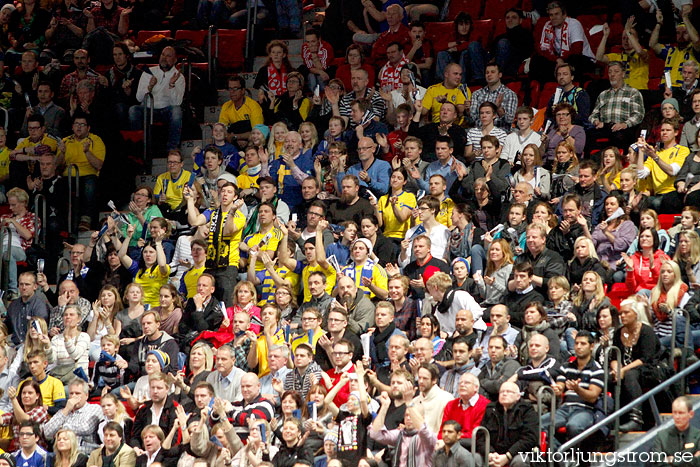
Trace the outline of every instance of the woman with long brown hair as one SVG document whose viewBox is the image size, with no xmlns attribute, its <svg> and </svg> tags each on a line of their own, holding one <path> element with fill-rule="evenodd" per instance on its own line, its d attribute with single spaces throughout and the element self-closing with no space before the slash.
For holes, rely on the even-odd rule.
<svg viewBox="0 0 700 467">
<path fill-rule="evenodd" d="M 551 204 L 558 205 L 562 196 L 570 190 L 578 181 L 578 167 L 579 161 L 574 147 L 569 141 L 561 141 L 556 145 L 553 165 L 552 170 Z"/>
</svg>

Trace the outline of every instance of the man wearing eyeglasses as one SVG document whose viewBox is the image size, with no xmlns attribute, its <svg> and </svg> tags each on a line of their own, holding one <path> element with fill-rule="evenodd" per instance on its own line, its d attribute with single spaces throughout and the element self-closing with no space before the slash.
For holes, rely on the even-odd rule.
<svg viewBox="0 0 700 467">
<path fill-rule="evenodd" d="M 34 466 L 45 465 L 49 453 L 37 444 L 40 438 L 40 430 L 38 424 L 30 419 L 20 424 L 19 433 L 19 441 L 20 449 L 15 452 L 14 455 L 16 461 L 15 465 L 28 466 Z"/>
<path fill-rule="evenodd" d="M 230 100 L 223 104 L 219 117 L 219 122 L 228 125 L 228 130 L 227 141 L 237 144 L 241 148 L 245 147 L 249 138 L 253 127 L 264 122 L 261 107 L 257 102 L 246 96 L 245 80 L 240 75 L 232 75 L 228 81 L 228 88 Z"/>
<path fill-rule="evenodd" d="M 391 174 L 391 166 L 388 162 L 375 158 L 377 146 L 376 142 L 370 137 L 366 136 L 361 136 L 357 142 L 357 151 L 360 162 L 348 168 L 347 171 L 339 172 L 337 176 L 338 185 L 342 187 L 342 180 L 347 175 L 354 175 L 358 177 L 361 186 L 367 187 L 378 198 L 389 192 L 389 182 Z M 357 130 L 356 134 L 362 134 L 361 130 Z M 358 108 L 354 104 L 353 109 Z M 386 134 L 386 130 L 382 133 Z"/>
<path fill-rule="evenodd" d="M 355 350 L 353 343 L 345 339 L 341 339 L 333 345 L 332 356 L 334 367 L 326 371 L 327 378 L 322 378 L 323 383 L 327 390 L 331 391 L 335 385 L 341 381 L 341 376 L 346 373 L 355 374 L 355 367 L 352 361 L 353 354 Z M 350 395 L 350 384 L 348 381 L 337 393 L 332 402 L 338 407 L 347 402 Z M 330 385 L 328 379 L 328 378 L 330 378 Z"/>
<path fill-rule="evenodd" d="M 361 342 L 358 336 L 347 329 L 348 322 L 347 313 L 337 308 L 329 310 L 327 324 L 328 333 L 323 336 L 318 340 L 314 359 L 321 367 L 325 371 L 329 371 L 334 365 L 334 361 L 332 358 L 335 344 L 343 340 L 351 343 L 353 348 L 353 352 L 351 356 L 352 361 L 362 360 L 362 347 Z"/>
<path fill-rule="evenodd" d="M 39 164 L 36 163 L 40 160 L 42 154 L 56 153 L 57 147 L 57 139 L 46 134 L 45 121 L 44 117 L 38 114 L 33 114 L 28 117 L 26 126 L 29 136 L 19 140 L 16 148 L 10 152 L 10 181 L 9 186 L 17 186 L 26 190 L 27 185 L 26 176 L 39 177 Z"/>
</svg>

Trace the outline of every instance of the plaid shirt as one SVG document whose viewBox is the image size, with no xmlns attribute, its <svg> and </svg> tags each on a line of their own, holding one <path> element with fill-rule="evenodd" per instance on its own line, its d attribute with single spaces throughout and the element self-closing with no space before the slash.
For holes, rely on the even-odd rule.
<svg viewBox="0 0 700 467">
<path fill-rule="evenodd" d="M 63 410 L 58 411 L 43 427 L 44 436 L 49 440 L 53 441 L 56 434 L 61 428 L 67 428 L 73 431 L 78 439 L 79 451 L 84 454 L 89 455 L 95 448 L 99 447 L 96 436 L 98 427 L 104 416 L 100 405 L 86 403 L 83 407 L 72 412 L 68 415 L 64 415 Z"/>
<path fill-rule="evenodd" d="M 19 448 L 19 424 L 15 422 L 13 412 L 5 412 L 0 417 L 0 423 L 4 426 L 12 424 L 13 436 L 10 447 L 8 451 L 13 451 Z M 27 414 L 31 421 L 36 423 L 41 426 L 49 420 L 49 415 L 47 409 L 42 405 L 28 411 Z M 48 446 L 41 437 L 38 444 L 44 448 Z"/>
<path fill-rule="evenodd" d="M 643 118 L 645 113 L 642 95 L 638 90 L 627 85 L 625 85 L 617 90 L 611 88 L 602 92 L 598 97 L 594 108 L 589 119 L 593 124 L 596 120 L 605 123 L 626 123 L 628 128 L 640 124 Z"/>
<path fill-rule="evenodd" d="M 364 96 L 366 99 L 371 92 L 371 111 L 374 116 L 383 119 L 386 113 L 386 105 L 384 100 L 379 93 L 379 92 L 370 88 L 367 88 Z M 351 103 L 358 98 L 354 90 L 343 96 L 340 100 L 339 105 L 339 111 L 341 116 L 350 118 L 351 112 Z M 348 123 L 348 128 L 354 128 L 357 124 L 350 119 Z"/>
<path fill-rule="evenodd" d="M 495 121 L 495 126 L 505 129 L 507 133 L 511 128 L 515 118 L 515 114 L 518 104 L 518 96 L 510 89 L 502 84 L 493 91 L 487 86 L 476 91 L 472 94 L 470 112 L 471 118 L 477 128 L 481 128 L 482 125 L 479 116 L 479 106 L 485 102 L 490 102 L 496 104 L 499 95 L 503 93 L 503 99 L 501 105 L 505 112 L 502 117 L 497 117 Z"/>
<path fill-rule="evenodd" d="M 394 317 L 394 321 L 396 328 L 405 332 L 409 340 L 412 341 L 416 338 L 416 321 L 418 314 L 417 302 L 411 298 L 407 297 L 401 309 L 396 311 Z"/>
<path fill-rule="evenodd" d="M 248 356 L 251 346 L 251 340 L 247 338 L 244 342 L 237 344 L 233 347 L 234 351 L 234 366 L 239 368 L 246 372 L 249 372 L 253 370 L 248 366 Z"/>
<path fill-rule="evenodd" d="M 65 75 L 61 82 L 59 93 L 59 98 L 63 99 L 69 97 L 69 94 L 75 92 L 78 82 L 82 80 L 78 75 L 77 70 Z M 93 85 L 96 90 L 99 88 L 98 74 L 92 69 L 87 69 L 86 76 L 84 79 L 89 81 Z"/>
</svg>

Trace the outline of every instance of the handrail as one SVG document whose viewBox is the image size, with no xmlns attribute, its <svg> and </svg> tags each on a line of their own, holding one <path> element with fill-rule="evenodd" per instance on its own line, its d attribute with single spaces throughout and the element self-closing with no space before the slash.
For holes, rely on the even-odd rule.
<svg viewBox="0 0 700 467">
<path fill-rule="evenodd" d="M 548 429 L 548 445 L 552 447 L 552 440 L 554 439 L 555 431 L 556 394 L 553 387 L 548 385 L 542 385 L 537 391 L 536 395 L 537 399 L 538 423 L 539 424 L 538 437 L 542 432 L 542 415 L 543 406 L 542 399 L 544 392 L 551 392 L 552 397 L 550 407 L 550 421 Z M 552 464 L 551 456 L 548 456 L 547 464 L 551 466 Z"/>
<path fill-rule="evenodd" d="M 0 228 L 0 250 L 3 250 L 0 254 L 0 290 L 8 290 L 9 282 L 9 264 L 11 252 L 12 233 L 7 225 Z M 7 248 L 3 247 L 7 240 Z"/>
<path fill-rule="evenodd" d="M 700 369 L 700 360 L 672 377 L 658 385 L 629 403 L 614 413 L 607 416 L 561 446 L 558 451 L 563 452 L 575 446 L 602 427 L 606 425 L 630 411 L 630 410 L 663 391 L 668 387 L 680 379 Z"/>
<path fill-rule="evenodd" d="M 0 111 L 4 114 L 4 120 L 3 129 L 4 127 L 6 131 L 7 130 L 9 126 L 9 121 L 10 121 L 9 117 L 9 113 L 8 109 L 4 108 L 5 107 L 0 107 Z"/>
<path fill-rule="evenodd" d="M 63 263 L 67 263 L 70 271 L 71 264 L 70 260 L 62 256 L 58 259 L 56 267 L 56 282 L 57 284 L 60 277 L 60 275 L 61 267 Z"/>
<path fill-rule="evenodd" d="M 144 164 L 147 169 L 150 168 L 150 153 L 152 134 L 152 127 L 154 119 L 154 107 L 155 103 L 153 94 L 151 92 L 147 92 L 144 97 L 144 114 L 143 118 L 144 132 Z"/>
<path fill-rule="evenodd" d="M 682 308 L 676 310 L 679 311 L 684 315 L 685 319 L 684 338 L 683 345 L 681 349 L 681 360 L 679 370 L 685 369 L 686 365 L 686 348 L 688 347 L 690 340 L 690 316 L 688 311 Z M 674 364 L 674 354 L 676 346 L 677 320 L 678 313 L 674 312 L 672 315 L 672 330 L 671 343 L 670 360 L 669 364 L 672 368 Z M 684 393 L 686 390 L 685 378 L 681 378 L 681 386 Z"/>
<path fill-rule="evenodd" d="M 473 429 L 472 434 L 471 440 L 472 440 L 471 446 L 471 450 L 472 458 L 476 459 L 476 443 L 479 431 L 483 431 L 485 434 L 485 442 L 484 459 L 484 463 L 487 463 L 490 450 L 490 432 L 483 426 L 478 426 Z"/>
<path fill-rule="evenodd" d="M 607 416 L 608 402 L 607 398 L 609 381 L 609 369 L 610 353 L 615 352 L 618 362 L 622 362 L 622 354 L 620 349 L 615 346 L 610 346 L 605 349 L 604 354 L 604 384 L 603 393 L 604 397 L 603 402 L 603 411 Z M 614 408 L 613 412 L 619 411 L 621 384 L 616 384 L 614 390 Z M 619 417 L 615 419 L 613 432 L 614 438 L 614 448 L 616 451 L 619 443 L 619 427 L 620 423 Z"/>
<path fill-rule="evenodd" d="M 38 242 L 41 246 L 46 246 L 46 229 L 47 215 L 46 198 L 43 194 L 39 193 L 35 195 L 34 202 L 34 212 L 35 218 L 34 223 L 35 229 L 35 235 Z M 41 221 L 41 229 L 39 226 L 39 207 L 41 201 L 41 214 L 42 212 Z M 37 232 L 39 234 L 37 237 Z"/>
<path fill-rule="evenodd" d="M 71 164 L 67 166 L 68 180 L 68 233 L 72 235 L 73 231 L 73 171 L 75 171 L 75 187 L 76 211 L 79 207 L 80 177 L 79 167 L 75 164 Z"/>
<path fill-rule="evenodd" d="M 214 25 L 210 25 L 208 29 L 207 42 L 208 40 L 207 55 L 207 61 L 208 65 L 207 69 L 208 73 L 208 82 L 209 86 L 213 86 L 213 65 L 214 67 L 213 58 L 213 52 L 212 48 L 213 42 Z"/>
</svg>

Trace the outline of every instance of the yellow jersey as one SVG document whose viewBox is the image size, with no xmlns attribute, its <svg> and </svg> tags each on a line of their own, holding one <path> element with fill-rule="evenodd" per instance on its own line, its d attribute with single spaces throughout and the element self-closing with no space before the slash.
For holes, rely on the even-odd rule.
<svg viewBox="0 0 700 467">
<path fill-rule="evenodd" d="M 248 236 L 242 241 L 250 248 L 260 245 L 262 241 L 264 244 L 261 248 L 262 251 L 270 251 L 274 252 L 278 250 L 278 246 L 282 239 L 282 232 L 277 228 L 275 227 L 266 234 L 258 233 Z M 264 269 L 263 261 L 258 258 L 256 262 L 255 270 L 260 271 Z"/>
<path fill-rule="evenodd" d="M 246 120 L 250 122 L 251 129 L 256 125 L 264 123 L 262 108 L 256 101 L 248 97 L 244 97 L 244 101 L 240 108 L 236 109 L 235 104 L 230 100 L 223 104 L 219 117 L 219 122 L 227 125 Z"/>
<path fill-rule="evenodd" d="M 68 166 L 74 164 L 78 166 L 80 176 L 93 175 L 99 175 L 99 170 L 92 166 L 88 160 L 86 154 L 83 149 L 83 142 L 86 138 L 90 140 L 90 152 L 99 160 L 104 161 L 106 152 L 105 146 L 102 140 L 99 136 L 89 133 L 87 137 L 79 140 L 73 135 L 67 137 L 63 139 L 65 146 L 65 162 L 66 168 L 63 175 L 68 177 Z"/>
<path fill-rule="evenodd" d="M 39 384 L 42 396 L 43 404 L 48 407 L 53 407 L 56 401 L 67 400 L 63 383 L 59 379 L 49 375 L 47 375 L 45 379 L 41 382 Z M 24 381 L 31 380 L 31 376 Z"/>
<path fill-rule="evenodd" d="M 175 209 L 179 207 L 183 200 L 183 190 L 186 185 L 193 186 L 195 179 L 195 175 L 186 170 L 182 170 L 178 177 L 173 179 L 171 173 L 167 172 L 160 175 L 157 178 L 154 190 L 154 195 L 160 199 L 164 192 L 165 194 L 167 202 L 171 209 Z"/>
<path fill-rule="evenodd" d="M 362 265 L 352 264 L 343 268 L 342 273 L 355 281 L 356 286 L 367 294 L 373 299 L 376 295 L 367 287 L 362 285 L 362 278 L 364 277 L 371 278 L 373 284 L 380 288 L 388 291 L 388 279 L 384 268 L 370 260 L 368 260 Z"/>
<path fill-rule="evenodd" d="M 138 271 L 134 278 L 134 282 L 140 284 L 143 290 L 143 298 L 144 304 L 149 304 L 151 308 L 159 306 L 159 289 L 169 281 L 170 267 L 168 264 L 166 274 L 161 274 L 160 266 L 156 265 L 152 267 L 142 271 Z M 138 263 L 134 262 L 132 266 L 132 271 L 134 264 L 138 269 Z"/>
<path fill-rule="evenodd" d="M 693 44 L 689 44 L 684 50 L 671 45 L 666 45 L 658 56 L 665 59 L 665 64 L 664 71 L 670 72 L 672 84 L 673 87 L 679 87 L 683 84 L 682 69 L 682 65 L 687 61 L 693 61 L 699 63 L 694 54 Z"/>
<path fill-rule="evenodd" d="M 221 235 L 221 241 L 216 243 L 218 251 L 214 241 L 215 235 L 219 235 L 219 231 L 215 232 L 217 223 L 222 230 L 231 211 L 223 212 L 221 221 L 218 221 L 219 210 L 213 211 L 208 209 L 203 213 L 210 224 L 208 238 L 207 261 L 206 266 L 213 269 L 221 267 L 234 266 L 238 267 L 240 260 L 240 245 L 242 234 L 246 221 L 245 217 L 240 210 L 236 210 L 233 214 L 234 215 L 233 222 L 236 229 L 235 233 L 229 237 Z M 211 225 L 213 221 L 216 225 Z"/>
<path fill-rule="evenodd" d="M 651 188 L 654 195 L 659 195 L 675 191 L 675 176 L 670 176 L 665 172 L 654 162 L 652 158 L 648 157 L 643 166 L 650 170 L 650 174 L 647 178 L 651 184 Z M 660 159 L 669 165 L 676 164 L 681 168 L 690 151 L 688 148 L 677 144 L 670 148 L 656 153 Z"/>
<path fill-rule="evenodd" d="M 463 92 L 459 87 L 452 89 L 448 89 L 441 83 L 428 87 L 422 101 L 423 108 L 427 109 L 431 115 L 431 121 L 435 123 L 439 123 L 440 119 L 439 115 L 442 104 L 436 100 L 440 96 L 446 96 L 447 101 L 451 102 L 456 105 L 464 105 L 471 97 L 471 91 L 467 88 L 467 96 L 465 96 Z"/>
<path fill-rule="evenodd" d="M 611 61 L 617 61 L 622 62 L 625 66 L 625 83 L 631 87 L 640 90 L 648 90 L 649 70 L 649 65 L 648 56 L 646 60 L 634 51 L 628 54 L 624 52 L 618 53 L 609 53 L 605 56 Z"/>
<path fill-rule="evenodd" d="M 330 266 L 328 270 L 324 270 L 318 263 L 316 266 L 306 265 L 302 271 L 302 283 L 304 286 L 304 302 L 307 302 L 311 300 L 311 293 L 308 287 L 308 280 L 309 276 L 312 272 L 319 271 L 326 276 L 326 291 L 330 296 L 335 286 L 337 278 L 337 273 L 334 267 Z"/>
<path fill-rule="evenodd" d="M 267 341 L 262 330 L 261 333 L 257 340 L 258 373 L 258 377 L 262 377 L 269 373 L 269 368 L 267 359 L 268 349 Z M 280 327 L 272 337 L 272 341 L 273 345 L 286 345 L 284 330 Z"/>
<path fill-rule="evenodd" d="M 386 237 L 403 239 L 407 230 L 410 228 L 410 215 L 404 222 L 400 223 L 396 217 L 392 206 L 390 202 L 390 195 L 383 195 L 378 201 L 379 212 L 382 214 L 384 234 Z M 416 196 L 412 193 L 402 191 L 397 197 L 398 198 L 397 207 L 400 209 L 407 206 L 411 210 L 417 207 Z"/>
</svg>

